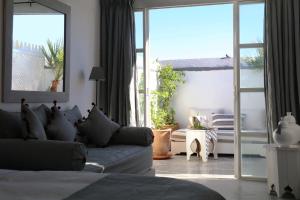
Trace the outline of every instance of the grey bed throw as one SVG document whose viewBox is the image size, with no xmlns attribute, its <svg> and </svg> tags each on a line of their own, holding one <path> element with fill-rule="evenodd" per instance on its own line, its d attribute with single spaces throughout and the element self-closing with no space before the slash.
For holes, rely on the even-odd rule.
<svg viewBox="0 0 300 200">
<path fill-rule="evenodd" d="M 61 200 L 68 197 L 78 191 L 97 181 L 106 176 L 106 174 L 95 173 L 75 171 L 24 171 L 4 170 L 0 170 L 0 200 Z"/>
<path fill-rule="evenodd" d="M 225 200 L 222 196 L 216 192 L 202 185 L 186 181 L 167 178 L 160 178 L 154 177 L 140 176 L 121 174 L 111 174 L 106 176 L 100 180 L 95 182 L 81 190 L 73 194 L 64 200 L 171 200 L 186 200 L 184 199 L 193 200 Z"/>
</svg>

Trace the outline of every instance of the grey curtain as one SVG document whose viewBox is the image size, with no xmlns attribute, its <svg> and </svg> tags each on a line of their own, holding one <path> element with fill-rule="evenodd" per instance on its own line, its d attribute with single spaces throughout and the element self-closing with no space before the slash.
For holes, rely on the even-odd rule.
<svg viewBox="0 0 300 200">
<path fill-rule="evenodd" d="M 112 119 L 121 125 L 128 125 L 130 122 L 130 84 L 135 66 L 135 38 L 134 23 L 133 0 L 100 0 L 100 66 L 104 67 L 106 80 L 100 83 L 99 100 L 99 107 Z"/>
<path fill-rule="evenodd" d="M 285 115 L 287 112 L 291 112 L 296 117 L 298 124 L 300 121 L 300 104 L 299 106 L 300 98 L 300 0 L 266 0 L 266 60 L 267 62 L 265 74 L 266 86 L 266 95 L 269 124 L 269 128 L 273 129 L 276 128 L 277 124 L 281 117 Z"/>
</svg>

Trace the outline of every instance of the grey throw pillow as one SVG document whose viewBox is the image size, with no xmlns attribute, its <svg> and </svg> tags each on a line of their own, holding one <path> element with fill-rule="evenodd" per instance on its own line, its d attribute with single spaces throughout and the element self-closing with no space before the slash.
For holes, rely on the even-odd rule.
<svg viewBox="0 0 300 200">
<path fill-rule="evenodd" d="M 64 112 L 65 116 L 69 122 L 70 121 L 74 126 L 77 122 L 78 123 L 79 120 L 82 120 L 82 115 L 77 105 L 75 105 L 72 109 L 68 110 L 65 110 Z"/>
<path fill-rule="evenodd" d="M 23 123 L 23 135 L 24 139 L 33 139 L 46 140 L 47 138 L 44 128 L 42 123 L 34 112 L 30 109 L 28 105 L 24 104 L 22 104 L 21 107 L 21 116 Z"/>
<path fill-rule="evenodd" d="M 0 110 L 0 138 L 21 138 L 23 137 L 22 130 L 22 121 L 20 115 L 20 113 L 13 113 L 2 110 Z"/>
<path fill-rule="evenodd" d="M 49 109 L 46 105 L 42 104 L 40 106 L 34 109 L 33 110 L 33 111 L 39 119 L 43 125 L 44 128 L 46 128 L 50 117 L 51 112 L 50 107 Z"/>
<path fill-rule="evenodd" d="M 76 136 L 77 131 L 74 125 L 69 122 L 66 117 L 65 117 L 63 112 L 62 112 L 55 106 L 51 108 L 52 111 L 50 121 L 47 127 L 47 134 L 48 138 L 52 140 L 69 141 L 74 141 Z"/>
<path fill-rule="evenodd" d="M 120 127 L 120 125 L 116 123 L 111 120 L 101 111 L 95 106 L 94 106 L 92 110 L 90 112 L 87 119 L 85 121 L 78 124 L 78 128 L 80 133 L 86 135 L 89 143 L 95 144 L 97 146 L 102 147 L 106 146 L 109 142 L 112 136 Z"/>
</svg>

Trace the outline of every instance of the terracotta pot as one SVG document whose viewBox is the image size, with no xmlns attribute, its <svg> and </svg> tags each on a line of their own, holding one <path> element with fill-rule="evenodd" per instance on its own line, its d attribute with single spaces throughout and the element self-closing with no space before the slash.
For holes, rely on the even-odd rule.
<svg viewBox="0 0 300 200">
<path fill-rule="evenodd" d="M 57 89 L 59 84 L 59 80 L 53 80 L 51 85 L 50 90 L 52 92 L 57 92 Z"/>
<path fill-rule="evenodd" d="M 167 159 L 171 158 L 172 154 L 170 152 L 170 141 L 171 129 L 153 129 L 154 140 L 152 145 L 153 149 L 153 159 Z"/>
</svg>

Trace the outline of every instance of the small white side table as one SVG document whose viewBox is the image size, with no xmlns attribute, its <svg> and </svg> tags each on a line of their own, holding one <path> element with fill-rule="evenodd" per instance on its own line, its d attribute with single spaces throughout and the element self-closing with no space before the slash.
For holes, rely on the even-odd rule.
<svg viewBox="0 0 300 200">
<path fill-rule="evenodd" d="M 269 192 L 273 186 L 273 188 L 277 194 L 278 197 L 282 197 L 285 191 L 284 189 L 288 186 L 294 191 L 291 192 L 295 195 L 296 199 L 300 199 L 300 145 L 281 146 L 274 144 L 270 144 L 266 145 L 267 155 L 267 162 L 268 184 Z"/>
<path fill-rule="evenodd" d="M 208 158 L 208 154 L 209 154 L 208 150 L 208 146 L 211 141 L 213 145 L 213 151 L 214 157 L 216 160 L 218 155 L 217 152 L 217 147 L 216 149 L 217 141 L 217 137 L 215 132 L 213 131 L 215 130 L 198 130 L 188 129 L 186 133 L 186 152 L 187 160 L 190 160 L 190 158 L 193 153 L 192 148 L 191 150 L 191 145 L 194 140 L 198 140 L 198 141 L 200 144 L 201 148 L 200 155 L 203 161 L 206 162 L 207 162 Z"/>
</svg>

